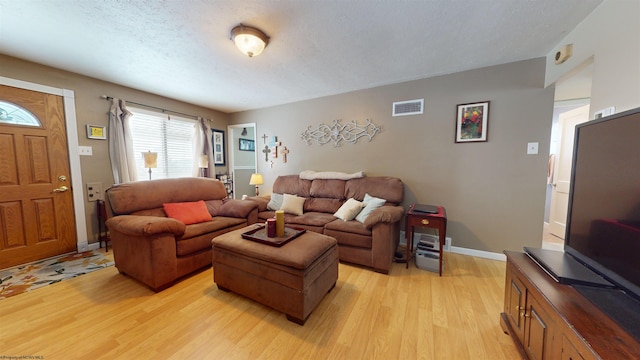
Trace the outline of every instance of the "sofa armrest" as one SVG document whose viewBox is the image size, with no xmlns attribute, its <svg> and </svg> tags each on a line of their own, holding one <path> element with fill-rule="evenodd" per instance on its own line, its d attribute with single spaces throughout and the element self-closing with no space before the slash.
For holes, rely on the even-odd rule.
<svg viewBox="0 0 640 360">
<path fill-rule="evenodd" d="M 267 206 L 270 200 L 271 196 L 269 195 L 263 195 L 261 196 L 255 196 L 247 197 L 246 200 L 249 200 L 257 203 L 258 205 L 258 211 L 260 212 L 265 211 L 267 210 Z"/>
<path fill-rule="evenodd" d="M 125 215 L 118 215 L 107 220 L 106 225 L 110 230 L 119 232 L 123 234 L 135 236 L 146 236 L 164 233 L 170 233 L 176 236 L 184 234 L 186 227 L 184 223 L 172 218 L 153 216 Z"/>
<path fill-rule="evenodd" d="M 369 214 L 363 223 L 365 227 L 369 230 L 379 223 L 394 223 L 400 221 L 405 211 L 404 207 L 398 206 L 381 206 Z"/>
<path fill-rule="evenodd" d="M 238 218 L 248 218 L 253 209 L 257 209 L 259 205 L 255 202 L 233 199 L 227 199 L 224 203 L 218 210 L 217 215 L 222 216 Z"/>
</svg>

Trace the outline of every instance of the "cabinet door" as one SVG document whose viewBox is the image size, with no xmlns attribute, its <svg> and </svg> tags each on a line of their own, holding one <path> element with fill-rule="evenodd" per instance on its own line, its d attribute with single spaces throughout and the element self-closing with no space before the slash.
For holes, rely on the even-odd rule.
<svg viewBox="0 0 640 360">
<path fill-rule="evenodd" d="M 509 273 L 507 281 L 508 286 L 507 293 L 507 307 L 506 312 L 516 337 L 522 342 L 524 342 L 524 332 L 526 289 L 521 281 L 511 273 Z"/>
<path fill-rule="evenodd" d="M 551 350 L 550 338 L 549 317 L 541 310 L 541 306 L 535 298 L 531 296 L 528 296 L 526 309 L 525 320 L 524 346 L 528 356 L 531 359 L 541 360 L 549 358 L 545 355 Z"/>
<path fill-rule="evenodd" d="M 566 336 L 563 336 L 562 345 L 562 352 L 561 359 L 564 360 L 583 360 L 583 358 L 579 353 L 577 350 Z"/>
</svg>

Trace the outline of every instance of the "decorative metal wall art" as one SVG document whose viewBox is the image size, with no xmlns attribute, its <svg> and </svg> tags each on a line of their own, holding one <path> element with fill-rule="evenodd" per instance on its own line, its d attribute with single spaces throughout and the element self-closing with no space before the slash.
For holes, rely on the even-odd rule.
<svg viewBox="0 0 640 360">
<path fill-rule="evenodd" d="M 310 145 L 315 140 L 321 145 L 331 142 L 333 142 L 334 147 L 340 146 L 341 141 L 352 143 L 356 143 L 360 138 L 364 137 L 371 141 L 372 139 L 381 129 L 380 127 L 372 123 L 370 119 L 366 119 L 365 124 L 360 125 L 354 120 L 348 122 L 344 125 L 340 123 L 341 119 L 335 119 L 331 125 L 324 124 L 320 124 L 316 129 L 312 129 L 310 125 L 302 134 L 302 138 Z"/>
</svg>

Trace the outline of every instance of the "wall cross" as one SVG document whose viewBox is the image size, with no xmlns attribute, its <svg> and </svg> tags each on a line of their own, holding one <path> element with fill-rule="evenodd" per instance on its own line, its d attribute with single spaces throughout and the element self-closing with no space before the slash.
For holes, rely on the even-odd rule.
<svg viewBox="0 0 640 360">
<path fill-rule="evenodd" d="M 287 155 L 289 152 L 289 151 L 286 146 L 280 151 L 282 156 L 283 162 L 283 163 L 287 163 Z"/>
<path fill-rule="evenodd" d="M 270 150 L 268 145 L 265 145 L 264 149 L 262 151 L 265 155 L 265 161 L 268 162 L 269 160 L 268 156 L 271 151 L 272 150 Z"/>
</svg>

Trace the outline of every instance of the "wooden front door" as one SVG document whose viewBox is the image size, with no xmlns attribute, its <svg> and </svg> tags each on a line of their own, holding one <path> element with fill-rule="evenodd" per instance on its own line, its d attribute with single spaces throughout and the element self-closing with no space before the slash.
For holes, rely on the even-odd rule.
<svg viewBox="0 0 640 360">
<path fill-rule="evenodd" d="M 44 93 L 0 85 L 0 269 L 75 251 L 76 243 L 75 222 L 71 186 L 68 150 L 65 126 L 65 117 L 62 97 Z"/>
</svg>

